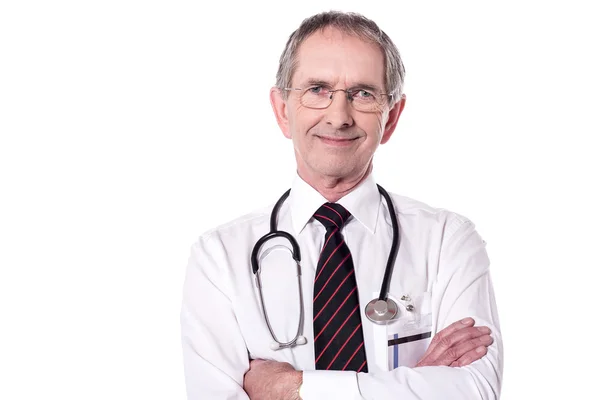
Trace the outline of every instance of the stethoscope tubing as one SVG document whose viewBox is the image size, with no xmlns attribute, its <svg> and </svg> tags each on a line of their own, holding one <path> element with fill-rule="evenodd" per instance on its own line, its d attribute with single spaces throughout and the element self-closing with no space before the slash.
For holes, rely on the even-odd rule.
<svg viewBox="0 0 600 400">
<path fill-rule="evenodd" d="M 272 209 L 270 220 L 270 232 L 259 239 L 254 246 L 251 255 L 251 262 L 253 274 L 255 275 L 261 304 L 266 324 L 274 340 L 273 349 L 275 350 L 293 346 L 297 344 L 305 344 L 307 340 L 301 335 L 304 321 L 304 308 L 301 278 L 301 267 L 300 265 L 301 257 L 299 245 L 293 236 L 287 232 L 277 230 L 277 218 L 280 208 L 289 195 L 292 189 L 288 189 L 279 199 Z M 260 276 L 260 267 L 258 259 L 258 252 L 267 241 L 277 237 L 283 237 L 292 245 L 292 256 L 297 265 L 297 273 L 300 304 L 300 315 L 298 327 L 296 335 L 291 341 L 283 343 L 278 340 L 272 328 L 265 305 Z M 377 301 L 383 301 L 387 303 L 389 309 L 388 295 L 391 279 L 398 250 L 400 238 L 399 227 L 392 200 L 386 190 L 377 184 L 379 193 L 383 196 L 387 205 L 392 225 L 393 234 L 392 237 L 392 243 L 385 270 L 379 297 Z M 374 318 L 368 310 L 376 304 L 376 300 L 372 300 L 367 307 L 366 313 L 370 320 L 377 324 L 383 324 L 388 318 L 392 318 L 396 315 L 397 307 L 394 301 L 391 306 L 394 310 L 389 316 L 378 318 Z"/>
<path fill-rule="evenodd" d="M 400 237 L 398 222 L 392 200 L 386 190 L 382 188 L 379 184 L 376 184 L 380 193 L 384 198 L 386 202 L 392 225 L 392 243 L 385 270 L 379 297 L 379 300 L 387 301 L 391 279 L 397 254 Z"/>
<path fill-rule="evenodd" d="M 257 285 L 259 288 L 259 296 L 265 319 L 268 328 L 273 338 L 276 343 L 278 348 L 284 348 L 293 346 L 298 340 L 301 336 L 303 326 L 304 318 L 303 295 L 302 290 L 301 273 L 301 269 L 298 259 L 297 262 L 297 267 L 298 287 L 300 302 L 300 314 L 298 326 L 296 334 L 294 338 L 288 342 L 280 342 L 276 336 L 272 328 L 266 309 L 262 288 L 262 283 L 260 277 L 260 273 L 255 274 Z"/>
</svg>

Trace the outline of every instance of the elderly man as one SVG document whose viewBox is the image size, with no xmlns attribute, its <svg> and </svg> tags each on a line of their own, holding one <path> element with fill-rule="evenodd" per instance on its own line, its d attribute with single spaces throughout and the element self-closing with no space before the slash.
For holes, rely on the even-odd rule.
<svg viewBox="0 0 600 400">
<path fill-rule="evenodd" d="M 273 205 L 206 232 L 192 247 L 185 283 L 181 318 L 186 381 L 189 400 L 210 399 L 497 399 L 500 394 L 502 370 L 502 342 L 485 244 L 468 218 L 387 192 L 376 183 L 372 167 L 375 150 L 391 138 L 407 99 L 402 92 L 404 67 L 395 45 L 373 21 L 354 13 L 326 12 L 307 18 L 289 39 L 280 61 L 276 85 L 269 94 L 275 116 L 284 136 L 293 141 L 298 174 L 273 211 Z"/>
</svg>

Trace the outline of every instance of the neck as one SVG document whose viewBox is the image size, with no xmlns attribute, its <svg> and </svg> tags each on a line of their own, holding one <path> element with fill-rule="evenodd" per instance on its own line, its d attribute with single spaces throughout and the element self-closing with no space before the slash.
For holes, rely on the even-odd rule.
<svg viewBox="0 0 600 400">
<path fill-rule="evenodd" d="M 352 191 L 364 181 L 368 177 L 372 170 L 372 163 L 370 163 L 362 172 L 350 177 L 338 177 L 322 175 L 314 172 L 312 173 L 302 169 L 297 170 L 298 174 L 302 179 L 316 190 L 325 198 L 330 202 L 336 202 L 341 198 Z"/>
</svg>

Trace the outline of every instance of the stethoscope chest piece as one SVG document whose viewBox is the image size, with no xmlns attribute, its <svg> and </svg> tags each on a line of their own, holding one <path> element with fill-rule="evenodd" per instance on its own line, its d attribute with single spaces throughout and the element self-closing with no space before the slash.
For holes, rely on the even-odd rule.
<svg viewBox="0 0 600 400">
<path fill-rule="evenodd" d="M 373 299 L 367 305 L 365 309 L 365 313 L 368 319 L 374 323 L 382 325 L 395 318 L 398 313 L 398 306 L 393 300 L 389 299 L 385 300 Z"/>
</svg>

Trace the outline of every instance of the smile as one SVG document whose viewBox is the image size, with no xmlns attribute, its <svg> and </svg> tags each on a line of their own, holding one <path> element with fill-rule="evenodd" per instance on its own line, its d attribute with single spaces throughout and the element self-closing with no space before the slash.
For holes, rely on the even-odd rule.
<svg viewBox="0 0 600 400">
<path fill-rule="evenodd" d="M 351 144 L 359 137 L 355 138 L 348 139 L 342 138 L 331 138 L 327 137 L 317 136 L 322 142 L 328 145 L 332 146 L 336 146 L 340 147 L 352 145 Z"/>
</svg>

